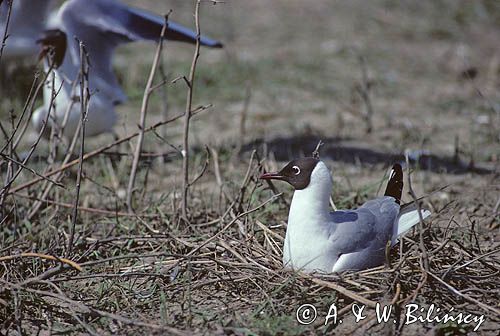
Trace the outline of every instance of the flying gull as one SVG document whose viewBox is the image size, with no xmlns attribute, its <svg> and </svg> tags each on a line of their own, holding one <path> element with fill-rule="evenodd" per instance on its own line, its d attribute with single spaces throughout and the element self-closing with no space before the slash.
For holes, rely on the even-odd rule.
<svg viewBox="0 0 500 336">
<path fill-rule="evenodd" d="M 63 136 L 70 137 L 76 132 L 80 118 L 80 88 L 78 84 L 73 85 L 80 71 L 79 45 L 75 38 L 83 42 L 88 53 L 90 66 L 89 77 L 89 89 L 91 93 L 86 124 L 86 136 L 92 136 L 111 131 L 116 121 L 115 106 L 124 102 L 127 97 L 120 86 L 112 68 L 112 59 L 115 48 L 122 44 L 142 40 L 158 41 L 165 21 L 163 17 L 141 9 L 127 6 L 115 0 L 71 0 L 64 3 L 51 21 L 55 28 L 47 31 L 40 41 L 44 53 L 51 50 L 54 69 L 54 78 L 50 78 L 44 88 L 44 104 L 34 112 L 32 120 L 36 129 L 40 129 L 50 109 L 49 124 L 63 129 Z M 165 39 L 195 44 L 198 34 L 187 28 L 169 20 Z M 223 44 L 201 35 L 200 40 L 201 45 L 214 48 L 221 48 Z M 49 109 L 53 92 L 62 87 L 60 91 L 53 101 L 53 107 Z"/>
</svg>

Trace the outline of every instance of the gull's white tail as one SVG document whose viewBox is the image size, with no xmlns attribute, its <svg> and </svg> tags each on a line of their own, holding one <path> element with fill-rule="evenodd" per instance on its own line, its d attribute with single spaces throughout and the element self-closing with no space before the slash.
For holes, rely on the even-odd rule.
<svg viewBox="0 0 500 336">
<path fill-rule="evenodd" d="M 402 206 L 397 222 L 397 234 L 393 236 L 392 242 L 393 246 L 397 241 L 399 237 L 409 230 L 414 226 L 420 222 L 418 211 L 413 203 L 412 205 L 406 206 Z M 425 209 L 421 209 L 422 220 L 430 216 L 431 212 Z"/>
</svg>

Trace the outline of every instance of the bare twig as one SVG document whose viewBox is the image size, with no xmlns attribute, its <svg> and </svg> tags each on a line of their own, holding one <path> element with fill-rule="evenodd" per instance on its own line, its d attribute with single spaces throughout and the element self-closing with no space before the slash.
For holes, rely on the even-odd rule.
<svg viewBox="0 0 500 336">
<path fill-rule="evenodd" d="M 305 278 L 306 278 L 319 285 L 327 287 L 333 289 L 346 296 L 350 298 L 371 308 L 376 308 L 376 302 L 365 298 L 347 289 L 346 288 L 335 283 L 316 278 L 304 273 L 299 274 Z"/>
<path fill-rule="evenodd" d="M 219 231 L 209 238 L 192 250 L 187 254 L 186 253 L 186 257 L 191 256 L 196 252 L 200 250 L 203 247 L 218 237 L 230 227 L 239 219 L 249 214 L 254 212 L 263 207 L 270 202 L 271 202 L 282 194 L 281 192 L 280 194 L 278 194 L 274 195 L 264 202 L 254 208 L 253 208 L 238 215 Z"/>
<path fill-rule="evenodd" d="M 496 314 L 496 316 L 500 316 L 500 310 L 485 304 L 477 300 L 472 297 L 461 292 L 437 276 L 427 271 L 427 275 L 428 274 L 433 278 L 443 285 L 454 294 L 459 296 L 470 302 L 475 304 L 483 309 L 483 310 L 492 312 Z"/>
<path fill-rule="evenodd" d="M 139 135 L 139 131 L 134 133 L 126 136 L 106 145 L 84 155 L 83 160 L 86 160 L 102 153 L 109 149 L 136 137 Z M 79 158 L 64 164 L 60 167 L 54 170 L 48 172 L 43 175 L 47 178 L 61 172 L 79 163 Z M 159 122 L 149 127 L 145 131 L 146 133 L 179 119 L 185 115 L 183 113 L 164 121 Z M 11 194 L 30 187 L 43 179 L 39 177 L 34 179 L 16 187 L 11 189 L 7 194 Z"/>
<path fill-rule="evenodd" d="M 134 154 L 127 191 L 127 206 L 129 212 L 133 212 L 132 199 L 137 171 L 141 151 L 144 138 L 145 130 L 146 117 L 149 100 L 152 92 L 153 81 L 157 71 L 163 46 L 163 42 L 168 25 L 168 13 L 165 17 L 165 22 L 161 32 L 160 39 L 156 51 L 144 93 L 141 108 L 141 113 L 139 127 L 139 135 Z"/>
<path fill-rule="evenodd" d="M 325 144 L 321 141 L 323 140 L 319 140 L 317 145 L 313 152 L 312 153 L 312 157 L 316 159 L 320 159 L 320 152 L 319 154 L 320 148 Z"/>
<path fill-rule="evenodd" d="M 362 74 L 362 81 L 358 91 L 363 101 L 365 106 L 365 110 L 364 117 L 366 125 L 366 133 L 371 133 L 373 129 L 373 116 L 374 112 L 373 107 L 370 96 L 371 84 L 368 77 L 368 72 L 365 58 L 362 54 L 358 56 L 361 68 Z"/>
<path fill-rule="evenodd" d="M 237 153 L 241 152 L 245 139 L 246 135 L 246 121 L 250 104 L 252 93 L 249 83 L 247 83 L 246 90 L 245 99 L 243 105 L 243 107 L 240 114 L 239 131 L 239 137 L 238 142 Z"/>
<path fill-rule="evenodd" d="M 16 255 L 2 256 L 0 259 L 1 262 L 11 260 L 18 258 L 27 257 L 36 257 L 49 260 L 58 261 L 62 263 L 67 264 L 73 268 L 79 271 L 83 271 L 80 265 L 73 261 L 65 258 L 55 257 L 55 256 L 39 253 L 27 252 L 29 253 L 23 253 Z"/>
<path fill-rule="evenodd" d="M 198 174 L 189 184 L 191 186 L 193 185 L 203 176 L 207 169 L 210 162 L 210 152 L 208 147 L 207 146 L 205 147 L 206 153 L 206 158 L 203 166 L 201 170 Z"/>
<path fill-rule="evenodd" d="M 16 284 L 10 283 L 3 280 L 0 280 L 6 288 L 13 288 L 21 290 L 26 292 L 54 298 L 65 303 L 65 305 L 69 304 L 79 309 L 84 312 L 90 312 L 98 316 L 111 319 L 125 324 L 134 325 L 154 329 L 163 330 L 167 332 L 172 335 L 187 335 L 187 333 L 184 333 L 174 328 L 163 325 L 160 325 L 133 320 L 131 319 L 117 314 L 111 313 L 88 306 L 78 301 L 70 299 L 65 296 L 48 291 L 28 288 L 23 287 Z"/>
<path fill-rule="evenodd" d="M 407 176 L 409 192 L 417 208 L 419 217 L 419 236 L 420 240 L 419 242 L 419 246 L 421 253 L 423 263 L 425 270 L 429 271 L 428 260 L 428 256 L 427 251 L 425 247 L 423 234 L 424 230 L 424 224 L 422 214 L 422 210 L 420 204 L 417 199 L 416 195 L 412 188 L 411 177 L 410 167 L 408 154 L 405 155 L 407 170 Z"/>
<path fill-rule="evenodd" d="M 20 125 L 27 110 L 33 111 L 32 110 L 35 102 L 39 92 L 43 87 L 48 77 L 52 72 L 54 66 L 50 66 L 44 76 L 42 80 L 38 84 L 35 90 L 31 88 L 25 103 L 23 107 L 23 110 L 19 118 L 18 123 L 14 129 L 14 130 L 0 151 L 0 152 L 4 152 L 4 151 L 13 139 L 19 129 L 21 129 L 20 134 L 14 142 L 13 149 L 14 150 L 16 149 L 23 135 L 26 128 L 29 123 L 29 119 L 31 119 L 31 113 L 26 124 L 21 128 Z M 35 79 L 33 83 L 35 83 L 38 75 L 35 75 Z M 60 91 L 60 87 L 57 91 L 58 92 Z M 51 98 L 53 102 L 54 98 Z"/>
<path fill-rule="evenodd" d="M 65 189 L 65 186 L 57 181 L 48 178 L 35 171 L 35 170 L 27 166 L 21 162 L 12 158 L 5 154 L 1 153 L 0 152 L 0 156 L 6 160 L 12 162 L 35 175 L 47 181 L 48 182 L 53 184 L 64 189 Z"/>
<path fill-rule="evenodd" d="M 126 212 L 122 212 L 114 210 L 109 210 L 97 208 L 83 207 L 79 205 L 78 210 L 80 211 L 92 213 L 96 214 L 105 215 L 116 217 L 116 216 L 123 217 L 137 217 L 137 214 Z M 40 198 L 18 193 L 15 193 L 16 197 L 19 197 L 36 201 L 40 201 L 41 203 L 45 203 L 65 208 L 73 208 L 74 204 L 67 203 L 63 202 L 60 202 L 48 199 L 40 199 Z M 141 214 L 141 217 L 151 218 L 155 218 L 161 216 L 158 214 Z"/>
<path fill-rule="evenodd" d="M 50 107 L 40 130 L 38 136 L 32 145 L 27 155 L 21 164 L 26 165 L 29 160 L 42 137 L 43 133 L 45 130 L 51 110 Z M 21 166 L 11 178 L 4 186 L 0 191 L 0 209 L 1 209 L 6 198 L 11 192 L 9 192 L 10 188 L 12 184 L 16 179 L 22 170 L 23 168 Z M 59 92 L 61 88 L 61 86 L 56 93 L 55 90 L 51 96 L 50 106 L 51 106 L 55 98 Z"/>
<path fill-rule="evenodd" d="M 427 251 L 425 247 L 423 234 L 424 230 L 424 224 L 420 205 L 414 192 L 412 187 L 410 167 L 408 154 L 406 153 L 405 157 L 406 161 L 409 192 L 417 208 L 419 219 L 419 248 L 421 253 L 420 260 L 420 266 L 422 270 L 421 275 L 421 279 L 414 291 L 413 300 L 414 300 L 420 291 L 427 282 L 429 269 L 429 260 Z"/>
<path fill-rule="evenodd" d="M 8 9 L 7 14 L 5 26 L 4 35 L 2 39 L 2 44 L 0 48 L 0 61 L 5 47 L 8 36 L 8 30 L 10 22 L 11 13 L 12 9 L 13 0 L 7 0 L 7 5 Z"/>
<path fill-rule="evenodd" d="M 189 132 L 190 120 L 192 116 L 192 105 L 194 81 L 197 62 L 200 55 L 200 39 L 201 35 L 199 17 L 199 12 L 201 0 L 197 0 L 195 7 L 195 17 L 196 33 L 197 35 L 195 49 L 190 70 L 189 78 L 185 80 L 188 86 L 184 119 L 183 142 L 183 180 L 182 203 L 182 216 L 187 222 L 188 193 L 189 191 Z"/>
<path fill-rule="evenodd" d="M 161 85 L 162 90 L 161 91 L 162 106 L 161 115 L 163 120 L 166 120 L 168 116 L 169 105 L 168 90 L 167 91 L 168 86 L 162 83 L 167 83 L 170 76 L 170 74 L 165 73 L 164 62 L 164 58 L 162 57 L 160 61 L 159 68 L 159 72 L 162 80 L 160 84 L 164 85 Z M 167 133 L 167 128 L 165 127 L 163 128 L 162 129 L 161 136 L 166 139 Z M 158 86 L 157 84 L 155 88 Z"/>
<path fill-rule="evenodd" d="M 71 255 L 73 247 L 73 243 L 79 203 L 81 182 L 83 165 L 83 161 L 85 141 L 85 126 L 88 113 L 90 94 L 88 84 L 88 74 L 89 70 L 88 61 L 88 55 L 82 42 L 79 41 L 80 59 L 80 101 L 81 115 L 79 129 L 80 127 L 80 148 L 78 170 L 76 184 L 75 196 L 68 241 L 67 256 Z"/>
</svg>

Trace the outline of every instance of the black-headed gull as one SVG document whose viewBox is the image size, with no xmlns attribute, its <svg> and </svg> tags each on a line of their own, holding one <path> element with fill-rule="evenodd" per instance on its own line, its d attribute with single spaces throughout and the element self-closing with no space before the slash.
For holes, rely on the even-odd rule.
<svg viewBox="0 0 500 336">
<path fill-rule="evenodd" d="M 52 0 L 13 0 L 8 29 L 8 36 L 5 47 L 2 54 L 2 62 L 27 57 L 34 57 L 38 54 L 39 48 L 36 42 L 40 35 L 46 28 L 46 23 L 48 19 L 50 7 Z M 7 22 L 8 12 L 8 1 L 4 0 L 0 5 L 0 43 L 4 36 Z"/>
<path fill-rule="evenodd" d="M 53 49 L 53 59 L 55 64 L 54 79 L 50 78 L 44 88 L 44 105 L 34 112 L 32 120 L 36 129 L 41 128 L 49 110 L 52 92 L 62 88 L 54 101 L 49 118 L 50 126 L 64 127 L 62 134 L 69 138 L 76 132 L 80 118 L 81 108 L 78 102 L 80 98 L 80 89 L 78 85 L 71 85 L 77 79 L 80 69 L 79 45 L 74 36 L 83 42 L 89 55 L 90 66 L 89 77 L 89 88 L 92 95 L 90 99 L 86 124 L 86 136 L 92 136 L 111 131 L 116 121 L 115 106 L 124 102 L 126 97 L 112 69 L 112 58 L 115 48 L 121 44 L 141 40 L 158 40 L 165 21 L 164 17 L 140 9 L 127 6 L 115 0 L 70 0 L 63 4 L 51 22 L 55 29 L 46 31 L 45 35 L 39 40 L 44 50 Z M 196 33 L 176 23 L 169 21 L 165 39 L 191 43 L 196 43 Z M 201 45 L 216 48 L 223 47 L 220 42 L 201 36 Z"/>
<path fill-rule="evenodd" d="M 398 164 L 394 165 L 384 196 L 368 201 L 356 210 L 329 211 L 329 201 L 333 184 L 329 168 L 321 161 L 314 158 L 300 158 L 292 161 L 278 172 L 263 174 L 260 178 L 286 181 L 293 186 L 295 190 L 290 208 L 283 253 L 283 262 L 286 267 L 307 272 L 318 271 L 326 273 L 348 270 L 361 270 L 381 265 L 386 259 L 386 249 L 389 242 L 393 245 L 397 242 L 397 238 L 419 222 L 418 210 L 410 207 L 406 209 L 400 205 L 403 183 L 402 167 Z M 422 218 L 428 217 L 430 212 L 422 209 Z"/>
</svg>

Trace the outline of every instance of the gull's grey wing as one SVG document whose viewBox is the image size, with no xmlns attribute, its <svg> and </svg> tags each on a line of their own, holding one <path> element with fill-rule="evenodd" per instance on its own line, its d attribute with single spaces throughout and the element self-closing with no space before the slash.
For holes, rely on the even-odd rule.
<svg viewBox="0 0 500 336">
<path fill-rule="evenodd" d="M 12 2 L 12 7 L 8 29 L 8 38 L 6 42 L 6 47 L 4 55 L 9 58 L 32 56 L 36 55 L 38 48 L 36 41 L 40 34 L 45 29 L 50 7 L 52 0 L 17 0 Z M 0 5 L 0 38 L 3 38 L 6 25 L 6 21 L 8 14 L 8 1 L 3 1 Z"/>
<path fill-rule="evenodd" d="M 127 6 L 115 0 L 70 0 L 65 9 L 72 11 L 71 20 L 74 22 L 79 21 L 80 30 L 84 27 L 89 33 L 106 35 L 108 44 L 114 45 L 125 42 L 143 40 L 158 40 L 165 21 L 162 16 L 137 8 Z M 196 33 L 185 27 L 169 20 L 168 27 L 166 34 L 166 39 L 171 40 L 192 43 L 196 43 Z M 205 46 L 218 48 L 223 46 L 220 42 L 203 36 L 201 36 L 200 43 Z"/>
<path fill-rule="evenodd" d="M 127 6 L 115 0 L 70 0 L 62 5 L 54 24 L 67 33 L 68 43 L 68 51 L 73 64 L 79 64 L 79 48 L 75 37 L 83 42 L 89 54 L 91 66 L 90 81 L 91 88 L 98 88 L 99 92 L 107 96 L 116 104 L 126 101 L 126 96 L 113 72 L 112 65 L 112 58 L 115 48 L 122 43 L 141 40 L 159 40 L 164 22 L 164 18 L 149 12 Z M 167 39 L 196 43 L 196 34 L 188 29 L 169 21 L 169 27 L 166 34 Z M 218 42 L 201 36 L 201 44 L 213 47 L 223 46 Z"/>
<path fill-rule="evenodd" d="M 18 32 L 29 33 L 40 33 L 45 27 L 45 22 L 47 18 L 52 0 L 17 0 L 13 2 L 9 25 L 9 33 L 14 34 L 18 34 Z M 3 31 L 8 11 L 8 1 L 3 1 L 0 6 L 0 22 L 1 26 L 0 29 Z M 32 37 L 36 40 L 36 35 Z"/>
<path fill-rule="evenodd" d="M 355 252 L 363 249 L 367 247 L 376 234 L 375 226 L 376 224 L 376 218 L 372 212 L 366 209 L 361 208 L 353 211 L 336 211 L 331 213 L 331 231 L 329 235 L 329 241 L 335 248 L 336 257 L 342 254 Z"/>
<path fill-rule="evenodd" d="M 364 203 L 359 209 L 351 211 L 333 212 L 331 217 L 332 219 L 332 229 L 329 240 L 335 248 L 334 252 L 338 258 L 332 271 L 336 272 L 348 269 L 354 269 L 352 270 L 367 268 L 379 265 L 384 262 L 386 244 L 390 240 L 396 229 L 394 224 L 399 212 L 399 206 L 392 197 L 381 197 Z"/>
<path fill-rule="evenodd" d="M 146 37 L 148 39 L 158 39 L 161 33 L 162 28 L 164 24 L 164 18 L 138 8 L 134 8 L 130 7 L 124 16 L 127 16 L 128 25 L 133 27 L 133 30 L 142 38 Z M 192 44 L 196 43 L 197 35 L 193 30 L 176 23 L 169 20 L 168 24 L 168 28 L 166 32 L 166 38 L 170 40 L 190 43 Z M 220 48 L 224 46 L 220 41 L 214 40 L 203 35 L 199 37 L 201 45 L 214 48 Z M 149 28 L 153 25 L 156 25 L 156 31 Z"/>
</svg>

